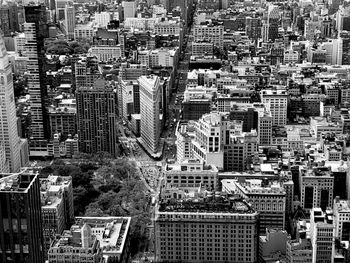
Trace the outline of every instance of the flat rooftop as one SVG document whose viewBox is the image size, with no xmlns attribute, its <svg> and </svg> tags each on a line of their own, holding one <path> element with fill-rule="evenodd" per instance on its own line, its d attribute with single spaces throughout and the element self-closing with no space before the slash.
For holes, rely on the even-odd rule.
<svg viewBox="0 0 350 263">
<path fill-rule="evenodd" d="M 238 189 L 239 189 L 246 194 L 250 194 L 273 195 L 285 195 L 285 190 L 279 183 L 274 181 L 270 183 L 266 186 L 262 186 L 262 180 L 260 179 L 249 179 L 244 182 L 239 182 L 236 180 L 229 180 L 225 179 L 221 181 L 224 187 L 232 192 L 235 192 L 237 188 Z"/>
<path fill-rule="evenodd" d="M 220 213 L 237 213 L 250 214 L 255 213 L 255 210 L 246 202 L 243 199 L 234 197 L 228 198 L 222 194 L 210 195 L 205 196 L 207 197 L 193 197 L 177 200 L 172 200 L 160 201 L 159 206 L 159 212 L 185 212 Z"/>
<path fill-rule="evenodd" d="M 188 159 L 190 160 L 186 160 L 181 163 L 172 164 L 168 164 L 166 167 L 166 171 L 174 171 L 193 172 L 208 171 L 212 171 L 216 172 L 218 171 L 216 167 L 213 165 L 205 165 L 203 161 L 192 159 Z M 196 169 L 193 168 L 196 167 Z"/>
<path fill-rule="evenodd" d="M 29 174 L 24 172 L 26 171 L 22 171 L 21 173 L 14 174 L 8 173 L 10 174 L 1 174 L 0 172 L 0 192 L 27 192 L 27 191 L 37 175 L 38 174 Z"/>
</svg>

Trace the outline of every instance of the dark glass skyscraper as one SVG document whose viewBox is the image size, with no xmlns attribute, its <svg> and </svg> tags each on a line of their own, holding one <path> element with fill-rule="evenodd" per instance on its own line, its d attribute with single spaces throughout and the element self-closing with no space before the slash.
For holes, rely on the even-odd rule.
<svg viewBox="0 0 350 263">
<path fill-rule="evenodd" d="M 25 6 L 25 18 L 24 31 L 27 41 L 25 48 L 25 56 L 29 57 L 28 70 L 30 73 L 30 77 L 28 80 L 28 85 L 31 104 L 32 119 L 31 128 L 31 146 L 36 141 L 46 139 L 50 137 L 49 130 L 49 124 L 47 116 L 46 105 L 47 90 L 46 85 L 46 73 L 43 69 L 43 65 L 45 57 L 44 48 L 44 39 L 48 37 L 48 27 L 46 10 L 45 6 L 38 5 L 40 6 Z"/>
<path fill-rule="evenodd" d="M 34 174 L 16 174 L 0 178 L 0 262 L 5 263 L 15 262 L 16 263 L 40 263 L 44 262 L 43 245 L 41 212 L 40 187 L 38 175 Z"/>
</svg>

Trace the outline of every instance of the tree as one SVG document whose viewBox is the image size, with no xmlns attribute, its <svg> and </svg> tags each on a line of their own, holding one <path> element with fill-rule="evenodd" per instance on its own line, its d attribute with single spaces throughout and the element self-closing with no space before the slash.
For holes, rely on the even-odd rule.
<svg viewBox="0 0 350 263">
<path fill-rule="evenodd" d="M 85 215 L 85 216 L 92 217 L 102 217 L 107 215 L 103 212 L 103 210 L 95 203 L 93 203 L 89 205 L 86 210 Z"/>
<path fill-rule="evenodd" d="M 74 205 L 74 213 L 77 217 L 77 215 L 82 215 L 85 209 L 88 192 L 84 187 L 80 186 L 77 187 L 73 189 Z"/>
<path fill-rule="evenodd" d="M 50 42 L 45 45 L 46 52 L 50 54 L 58 55 L 62 55 L 71 54 L 73 50 L 69 45 L 67 41 L 63 40 L 55 40 L 51 42 Z"/>
</svg>

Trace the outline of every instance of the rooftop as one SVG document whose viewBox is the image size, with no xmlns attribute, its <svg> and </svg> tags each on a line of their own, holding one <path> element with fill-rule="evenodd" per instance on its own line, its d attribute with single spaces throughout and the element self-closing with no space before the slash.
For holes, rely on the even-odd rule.
<svg viewBox="0 0 350 263">
<path fill-rule="evenodd" d="M 46 178 L 41 178 L 40 181 L 41 187 L 41 191 L 56 191 L 62 187 L 67 186 L 70 184 L 71 184 L 72 178 L 69 176 L 57 176 L 51 175 Z"/>
<path fill-rule="evenodd" d="M 285 189 L 281 185 L 280 183 L 275 181 L 271 182 L 267 182 L 265 186 L 264 184 L 266 180 L 256 179 L 248 179 L 243 182 L 238 182 L 238 180 L 230 180 L 224 179 L 223 181 L 222 179 L 222 184 L 226 189 L 231 191 L 231 193 L 236 193 L 237 188 L 238 189 L 246 194 L 257 194 L 270 195 L 268 194 L 277 195 L 284 195 L 286 194 Z"/>
<path fill-rule="evenodd" d="M 38 174 L 31 174 L 25 173 L 25 170 L 21 172 L 16 174 L 0 174 L 0 192 L 27 192 L 35 178 Z"/>
<path fill-rule="evenodd" d="M 188 160 L 186 160 L 181 163 L 172 164 L 168 164 L 166 167 L 166 171 L 177 171 L 188 172 L 192 172 L 211 171 L 216 172 L 219 170 L 213 165 L 205 165 L 203 161 L 192 159 Z"/>
<path fill-rule="evenodd" d="M 76 217 L 76 225 L 82 225 L 86 223 L 91 227 L 92 233 L 99 240 L 101 248 L 104 254 L 109 254 L 122 253 L 126 240 L 130 225 L 131 219 L 130 217 Z"/>
<path fill-rule="evenodd" d="M 234 197 L 227 197 L 227 194 L 223 193 L 215 192 L 217 193 L 210 193 L 205 196 L 201 197 L 190 197 L 182 199 L 174 200 L 161 200 L 159 203 L 159 212 L 186 212 L 209 213 L 229 213 L 252 214 L 256 212 L 247 202 L 240 198 Z"/>
<path fill-rule="evenodd" d="M 350 211 L 350 201 L 348 200 L 337 200 L 336 198 L 336 201 L 334 205 L 337 211 L 340 212 L 345 212 L 349 213 Z"/>
</svg>

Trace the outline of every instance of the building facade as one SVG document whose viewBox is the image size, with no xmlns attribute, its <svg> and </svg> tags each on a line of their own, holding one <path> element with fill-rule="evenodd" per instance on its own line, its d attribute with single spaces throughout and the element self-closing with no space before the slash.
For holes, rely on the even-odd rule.
<svg viewBox="0 0 350 263">
<path fill-rule="evenodd" d="M 5 263 L 14 262 L 43 263 L 44 261 L 42 223 L 41 213 L 40 192 L 39 175 L 35 174 L 27 174 L 23 173 L 6 176 L 0 179 L 0 209 L 1 213 L 0 220 L 0 247 L 2 252 L 0 254 L 1 262 Z"/>
<path fill-rule="evenodd" d="M 18 131 L 16 113 L 15 101 L 13 83 L 12 72 L 12 68 L 10 63 L 8 57 L 3 38 L 4 37 L 0 36 L 0 140 L 4 145 L 6 160 L 8 163 L 11 172 L 18 172 L 21 166 L 26 164 L 28 160 L 24 163 L 21 163 L 20 150 L 21 152 L 21 140 L 18 135 Z"/>
<path fill-rule="evenodd" d="M 271 112 L 272 120 L 272 124 L 276 126 L 282 126 L 286 125 L 287 119 L 287 105 L 288 95 L 287 91 L 283 90 L 262 90 L 260 94 L 261 96 L 262 103 L 265 104 L 268 111 Z"/>
<path fill-rule="evenodd" d="M 256 262 L 257 258 L 257 245 L 258 231 L 257 227 L 258 213 L 251 209 L 249 205 L 243 201 L 237 200 L 225 201 L 225 199 L 218 205 L 213 198 L 220 199 L 220 195 L 215 195 L 215 197 L 209 196 L 205 199 L 199 199 L 196 203 L 186 200 L 175 200 L 174 204 L 169 206 L 166 202 L 160 203 L 155 213 L 155 254 L 157 262 L 222 262 Z"/>
<path fill-rule="evenodd" d="M 84 87 L 78 88 L 76 92 L 77 112 L 77 117 L 79 141 L 79 148 L 81 152 L 90 153 L 95 153 L 104 151 L 108 152 L 114 156 L 118 153 L 117 136 L 117 131 L 118 127 L 117 120 L 117 96 L 114 86 L 107 83 L 103 80 L 96 80 L 93 87 Z"/>
<path fill-rule="evenodd" d="M 165 177 L 166 183 L 172 187 L 187 188 L 197 187 L 201 186 L 213 190 L 217 189 L 218 180 L 217 178 L 218 170 L 215 166 L 211 165 L 205 165 L 202 161 L 196 160 L 188 160 L 178 164 L 168 164 L 164 173 Z"/>
<path fill-rule="evenodd" d="M 138 78 L 139 85 L 140 89 L 140 103 L 141 125 L 141 139 L 145 142 L 146 146 L 151 152 L 155 153 L 159 150 L 160 136 L 160 103 L 161 99 L 160 94 L 160 80 L 158 76 L 150 75 L 152 76 L 142 76 Z"/>
<path fill-rule="evenodd" d="M 264 181 L 256 179 L 255 180 L 251 179 L 244 182 L 240 182 L 232 180 L 222 180 L 223 191 L 224 191 L 230 194 L 237 194 L 247 201 L 247 202 L 251 203 L 253 208 L 260 213 L 260 217 L 259 232 L 261 235 L 265 234 L 267 228 L 284 229 L 285 225 L 285 219 L 286 193 L 284 188 L 280 184 L 276 183 L 269 185 L 264 185 Z"/>
</svg>

